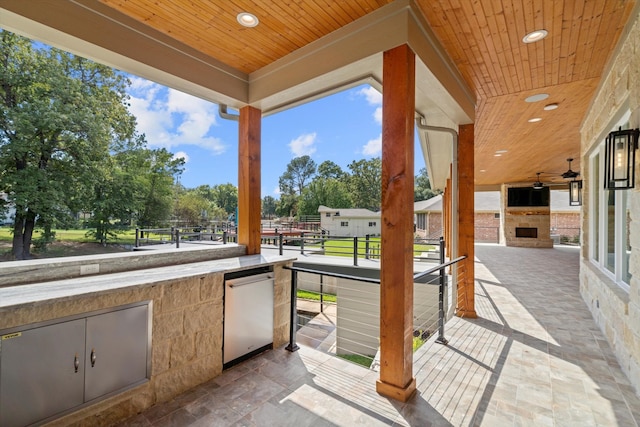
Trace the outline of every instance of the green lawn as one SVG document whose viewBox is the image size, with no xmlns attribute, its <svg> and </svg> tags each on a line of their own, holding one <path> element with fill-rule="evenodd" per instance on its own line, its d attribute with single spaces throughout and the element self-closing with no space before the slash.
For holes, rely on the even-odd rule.
<svg viewBox="0 0 640 427">
<path fill-rule="evenodd" d="M 318 301 L 320 301 L 320 293 L 310 291 L 302 290 L 297 290 L 297 297 L 303 299 Z M 328 294 L 324 294 L 323 302 L 336 303 L 337 300 L 335 295 Z"/>
<path fill-rule="evenodd" d="M 345 238 L 343 239 L 329 239 L 324 242 L 325 255 L 353 257 L 354 242 L 353 238 Z M 374 237 L 369 239 L 369 250 L 371 255 L 374 256 L 379 255 L 380 241 L 380 237 Z M 435 246 L 423 244 L 414 244 L 414 253 L 417 254 L 435 249 Z M 366 249 L 366 242 L 365 238 L 358 238 L 358 254 L 361 258 L 365 255 Z M 305 247 L 312 248 L 320 248 L 322 244 L 318 243 L 306 244 Z"/>
<path fill-rule="evenodd" d="M 86 235 L 89 230 L 85 229 L 74 230 L 53 230 L 57 241 L 62 241 L 83 243 L 97 242 L 94 237 Z M 127 230 L 113 239 L 112 238 L 108 239 L 110 243 L 128 244 L 135 244 L 135 230 Z M 12 241 L 13 236 L 11 227 L 0 227 L 0 241 Z M 34 240 L 41 236 L 41 232 L 35 231 L 33 237 Z"/>
</svg>

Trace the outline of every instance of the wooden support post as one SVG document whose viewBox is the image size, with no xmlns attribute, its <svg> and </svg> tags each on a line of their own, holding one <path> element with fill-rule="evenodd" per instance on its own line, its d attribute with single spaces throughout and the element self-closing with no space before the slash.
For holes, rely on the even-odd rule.
<svg viewBox="0 0 640 427">
<path fill-rule="evenodd" d="M 382 135 L 381 265 L 380 306 L 380 377 L 376 385 L 377 392 L 387 397 L 406 402 L 416 389 L 416 382 L 412 375 L 413 353 L 412 349 L 413 333 L 413 211 L 407 207 L 413 206 L 414 180 L 414 125 L 415 103 L 415 55 L 406 44 L 383 53 L 383 112 Z"/>
<path fill-rule="evenodd" d="M 474 301 L 474 187 L 474 124 L 460 125 L 459 130 L 458 156 L 458 254 L 468 256 L 464 261 L 464 280 L 458 285 L 458 306 L 455 313 L 461 317 L 477 317 Z"/>
<path fill-rule="evenodd" d="M 238 238 L 237 243 L 246 246 L 246 251 L 248 255 L 260 253 L 260 244 L 261 192 L 261 111 L 251 106 L 247 106 L 240 109 L 239 128 L 238 206 Z"/>
</svg>

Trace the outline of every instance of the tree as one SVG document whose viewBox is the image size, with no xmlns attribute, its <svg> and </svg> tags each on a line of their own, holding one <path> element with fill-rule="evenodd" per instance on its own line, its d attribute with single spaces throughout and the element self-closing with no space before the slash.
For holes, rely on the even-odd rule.
<svg viewBox="0 0 640 427">
<path fill-rule="evenodd" d="M 317 171 L 319 177 L 327 179 L 332 179 L 343 180 L 349 175 L 341 169 L 339 165 L 329 160 L 323 162 L 318 166 Z"/>
<path fill-rule="evenodd" d="M 322 205 L 334 208 L 348 208 L 352 207 L 351 196 L 345 183 L 336 179 L 315 178 L 304 190 L 299 203 L 298 215 L 314 215 L 318 214 L 318 208 Z"/>
<path fill-rule="evenodd" d="M 213 200 L 216 205 L 224 210 L 227 214 L 227 217 L 230 214 L 235 214 L 237 208 L 238 202 L 238 189 L 234 185 L 230 183 L 215 185 L 212 188 Z"/>
<path fill-rule="evenodd" d="M 374 211 L 379 211 L 381 204 L 381 168 L 382 166 L 380 158 L 375 158 L 368 160 L 352 161 L 348 166 L 352 173 L 349 179 L 349 186 L 354 207 L 368 209 Z"/>
<path fill-rule="evenodd" d="M 13 231 L 12 253 L 16 259 L 30 259 L 30 247 L 37 220 L 39 227 L 51 226 L 59 212 L 69 212 L 90 198 L 97 180 L 105 175 L 101 171 L 109 155 L 135 143 L 135 119 L 127 110 L 126 78 L 107 67 L 53 48 L 35 49 L 29 40 L 5 31 L 0 31 L 0 170 L 0 189 L 7 194 L 7 199 L 16 209 Z"/>
<path fill-rule="evenodd" d="M 414 201 L 420 201 L 429 199 L 441 193 L 441 192 L 436 190 L 432 190 L 428 174 L 426 168 L 421 168 L 418 175 L 415 176 L 414 187 Z"/>
<path fill-rule="evenodd" d="M 214 205 L 209 201 L 194 191 L 187 191 L 179 196 L 174 209 L 174 215 L 177 220 L 189 226 L 198 226 L 208 215 L 208 211 L 211 210 Z"/>
<path fill-rule="evenodd" d="M 180 176 L 184 168 L 184 158 L 174 158 L 172 153 L 163 148 L 151 150 L 146 148 L 138 151 L 139 174 L 137 178 L 140 182 L 140 198 L 138 212 L 138 225 L 143 228 L 162 226 L 170 217 L 174 199 L 173 187 L 175 179 Z"/>
<path fill-rule="evenodd" d="M 262 201 L 262 218 L 266 218 L 271 219 L 276 213 L 276 199 L 271 196 L 265 196 Z"/>
<path fill-rule="evenodd" d="M 307 183 L 313 176 L 316 172 L 316 163 L 307 155 L 294 158 L 287 166 L 285 173 L 279 178 L 279 187 L 282 194 L 294 194 L 301 195 Z"/>
</svg>

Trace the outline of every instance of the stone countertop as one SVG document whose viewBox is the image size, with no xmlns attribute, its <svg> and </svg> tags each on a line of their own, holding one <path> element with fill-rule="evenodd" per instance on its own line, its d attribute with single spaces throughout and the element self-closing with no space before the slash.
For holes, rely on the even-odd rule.
<svg viewBox="0 0 640 427">
<path fill-rule="evenodd" d="M 200 262 L 124 272 L 91 276 L 31 284 L 6 287 L 0 288 L 0 312 L 11 310 L 40 303 L 69 299 L 77 297 L 132 288 L 151 286 L 157 283 L 175 279 L 191 277 L 209 273 L 238 271 L 292 261 L 296 259 L 291 257 L 263 255 L 258 254 Z"/>
</svg>

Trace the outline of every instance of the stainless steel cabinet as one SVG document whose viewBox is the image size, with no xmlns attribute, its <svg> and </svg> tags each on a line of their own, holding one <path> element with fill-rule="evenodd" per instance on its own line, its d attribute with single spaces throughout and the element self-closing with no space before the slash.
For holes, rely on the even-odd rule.
<svg viewBox="0 0 640 427">
<path fill-rule="evenodd" d="M 85 339 L 84 341 L 85 321 L 81 319 L 4 335 L 1 342 L 0 383 L 0 426 L 24 426 L 79 405 L 83 403 L 84 361 Z"/>
<path fill-rule="evenodd" d="M 112 393 L 143 382 L 148 378 L 150 343 L 150 301 L 138 304 L 76 316 L 0 332 L 0 427 L 24 426 L 62 414 Z"/>
<path fill-rule="evenodd" d="M 87 340 L 85 362 L 85 400 L 89 401 L 109 393 L 145 379 L 147 374 L 147 306 L 140 306 L 88 318 L 87 323 Z"/>
</svg>

